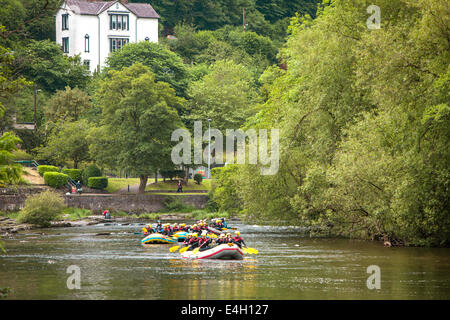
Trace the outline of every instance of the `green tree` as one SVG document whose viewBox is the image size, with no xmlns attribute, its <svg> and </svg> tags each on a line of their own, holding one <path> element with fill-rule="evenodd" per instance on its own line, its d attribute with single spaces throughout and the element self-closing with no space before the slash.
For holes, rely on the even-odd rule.
<svg viewBox="0 0 450 320">
<path fill-rule="evenodd" d="M 47 103 L 44 109 L 46 120 L 54 122 L 64 122 L 77 121 L 83 117 L 91 107 L 90 97 L 82 90 L 78 88 L 71 89 L 70 87 L 66 87 L 65 90 L 57 91 Z"/>
<path fill-rule="evenodd" d="M 96 94 L 102 110 L 102 135 L 98 141 L 96 133 L 100 130 L 95 129 L 91 132 L 89 140 L 91 144 L 91 153 L 98 163 L 103 163 L 135 172 L 140 178 L 139 193 L 144 193 L 149 175 L 155 173 L 170 161 L 170 157 L 172 146 L 171 135 L 174 130 L 183 126 L 175 108 L 183 104 L 184 100 L 176 96 L 175 91 L 169 84 L 161 81 L 156 81 L 156 76 L 144 65 L 138 63 L 129 67 L 125 67 L 119 71 L 110 70 L 107 77 L 102 81 Z M 101 150 L 100 155 L 96 152 Z"/>
<path fill-rule="evenodd" d="M 63 90 L 68 86 L 71 88 L 79 87 L 84 89 L 89 79 L 89 70 L 82 64 L 79 56 L 71 57 L 66 56 L 61 50 L 59 45 L 52 41 L 48 40 L 38 41 L 32 40 L 23 47 L 17 49 L 16 70 L 26 78 L 37 83 L 38 87 L 48 92 L 54 93 L 58 90 Z"/>
<path fill-rule="evenodd" d="M 0 21 L 6 28 L 0 31 L 0 41 L 9 46 L 25 39 L 30 39 L 40 40 L 49 39 L 54 40 L 55 25 L 54 20 L 54 14 L 61 4 L 61 0 L 0 0 Z"/>
<path fill-rule="evenodd" d="M 220 61 L 210 67 L 210 72 L 200 80 L 192 83 L 189 89 L 190 101 L 189 99 L 190 113 L 189 118 L 192 120 L 200 120 L 205 121 L 210 118 L 212 121 L 211 126 L 223 131 L 226 129 L 237 129 L 241 127 L 248 117 L 252 116 L 255 112 L 255 106 L 260 100 L 253 81 L 252 76 L 247 69 L 243 66 L 230 61 Z"/>
<path fill-rule="evenodd" d="M 188 70 L 182 59 L 176 54 L 172 52 L 162 45 L 157 43 L 143 41 L 138 43 L 132 43 L 128 44 L 120 50 L 117 50 L 108 57 L 107 62 L 108 66 L 105 70 L 120 70 L 125 67 L 129 67 L 136 63 L 140 63 L 149 68 L 154 73 L 156 81 L 160 81 L 168 83 L 173 88 L 179 96 L 185 96 L 185 91 L 187 87 L 189 76 Z"/>
<path fill-rule="evenodd" d="M 23 77 L 15 75 L 13 68 L 14 57 L 11 50 L 0 46 L 0 105 L 0 119 L 4 116 L 6 109 L 3 104 L 4 102 L 17 92 L 24 86 L 29 85 L 29 83 Z M 3 27 L 0 24 L 0 31 Z"/>
<path fill-rule="evenodd" d="M 90 159 L 89 149 L 89 145 L 87 141 L 87 136 L 89 132 L 90 124 L 86 120 L 82 119 L 74 122 L 64 122 L 66 123 L 56 125 L 51 132 L 48 137 L 46 145 L 37 148 L 38 156 L 41 159 L 45 159 L 50 160 L 58 164 L 62 165 L 67 161 L 73 161 L 73 166 L 76 170 L 81 161 L 86 161 Z"/>
<path fill-rule="evenodd" d="M 15 163 L 14 162 L 15 158 L 11 151 L 17 150 L 17 144 L 22 141 L 11 132 L 6 132 L 0 136 L 0 185 L 7 184 L 18 184 L 21 178 L 22 169 L 20 165 Z"/>
</svg>

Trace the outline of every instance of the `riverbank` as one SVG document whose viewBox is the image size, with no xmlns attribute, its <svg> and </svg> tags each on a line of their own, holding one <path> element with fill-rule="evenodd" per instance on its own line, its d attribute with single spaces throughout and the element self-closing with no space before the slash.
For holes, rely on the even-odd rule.
<svg viewBox="0 0 450 320">
<path fill-rule="evenodd" d="M 50 228 L 73 227 L 83 227 L 105 223 L 126 223 L 147 222 L 150 220 L 173 221 L 182 221 L 198 219 L 203 219 L 198 212 L 190 213 L 168 213 L 154 214 L 156 213 L 138 215 L 125 213 L 125 212 L 112 213 L 112 219 L 106 219 L 101 215 L 88 215 L 75 219 L 69 215 L 64 215 L 61 220 L 53 221 L 52 220 Z M 45 228 L 40 226 L 26 223 L 19 223 L 16 218 L 18 213 L 13 213 L 8 215 L 2 216 L 0 214 L 0 237 L 4 237 L 24 231 Z M 240 221 L 240 218 L 230 218 L 230 221 Z M 208 216 L 213 215 L 210 213 L 204 213 Z"/>
</svg>

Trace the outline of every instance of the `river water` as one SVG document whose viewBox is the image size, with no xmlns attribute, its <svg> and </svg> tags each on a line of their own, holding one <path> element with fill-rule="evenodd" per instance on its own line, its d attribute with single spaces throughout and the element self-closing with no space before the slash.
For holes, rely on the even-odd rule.
<svg viewBox="0 0 450 320">
<path fill-rule="evenodd" d="M 243 261 L 193 260 L 181 259 L 179 254 L 168 253 L 171 245 L 153 245 L 145 248 L 140 245 L 141 235 L 133 234 L 143 226 L 138 223 L 113 223 L 82 227 L 41 229 L 15 235 L 14 239 L 4 239 L 7 255 L 0 255 L 0 287 L 10 287 L 9 299 L 285 299 L 450 299 L 450 249 L 438 248 L 385 248 L 379 243 L 342 239 L 312 239 L 303 235 L 298 229 L 249 225 L 238 223 L 232 225 L 238 227 L 248 246 L 259 249 L 258 255 L 246 255 Z M 67 286 L 67 281 L 71 274 L 66 271 L 71 264 L 79 267 L 81 288 L 70 290 Z M 380 289 L 368 289 L 367 281 L 371 274 L 367 273 L 367 267 L 377 265 L 380 271 Z M 110 232 L 111 235 L 95 236 L 103 232 Z"/>
</svg>

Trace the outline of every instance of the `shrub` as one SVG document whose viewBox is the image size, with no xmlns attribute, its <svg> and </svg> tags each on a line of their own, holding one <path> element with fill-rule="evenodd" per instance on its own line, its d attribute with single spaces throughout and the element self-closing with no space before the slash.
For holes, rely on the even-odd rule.
<svg viewBox="0 0 450 320">
<path fill-rule="evenodd" d="M 24 208 L 19 214 L 17 220 L 21 223 L 29 223 L 38 225 L 43 226 L 49 226 L 51 221 L 55 220 L 62 212 L 66 206 L 62 197 L 58 194 L 54 192 L 50 191 L 46 191 L 39 194 L 30 196 L 26 199 Z"/>
<path fill-rule="evenodd" d="M 169 196 L 164 200 L 163 204 L 166 207 L 159 211 L 162 212 L 168 212 L 187 213 L 192 212 L 193 209 L 194 211 L 194 206 L 185 204 L 182 200 L 182 199 L 177 196 Z"/>
<path fill-rule="evenodd" d="M 55 166 L 47 165 L 41 165 L 37 167 L 37 170 L 40 175 L 40 176 L 44 176 L 44 173 L 49 172 L 59 172 L 59 168 Z"/>
<path fill-rule="evenodd" d="M 13 152 L 12 152 L 15 159 L 16 160 L 33 160 L 33 156 L 29 154 L 25 151 L 21 150 L 17 150 Z"/>
<path fill-rule="evenodd" d="M 68 181 L 68 175 L 62 173 L 56 172 L 45 172 L 44 175 L 44 180 L 47 185 L 54 188 L 58 188 L 64 186 Z"/>
<path fill-rule="evenodd" d="M 90 188 L 97 189 L 101 189 L 101 190 L 105 189 L 108 185 L 108 178 L 106 177 L 90 177 L 88 180 L 88 185 Z"/>
<path fill-rule="evenodd" d="M 82 176 L 82 182 L 84 185 L 88 185 L 89 179 L 91 177 L 100 177 L 102 176 L 101 171 L 98 167 L 94 165 L 90 165 L 84 169 Z"/>
<path fill-rule="evenodd" d="M 203 176 L 199 173 L 198 173 L 194 175 L 194 179 L 196 182 L 196 183 L 200 185 L 203 179 Z"/>
<path fill-rule="evenodd" d="M 81 181 L 82 179 L 82 170 L 80 169 L 63 169 L 62 172 L 63 173 L 67 175 L 73 180 L 77 181 Z"/>
<path fill-rule="evenodd" d="M 68 215 L 70 220 L 75 220 L 86 217 L 92 215 L 92 211 L 88 209 L 79 208 L 69 207 L 71 208 L 67 208 L 62 211 L 62 214 L 67 215 Z"/>
</svg>

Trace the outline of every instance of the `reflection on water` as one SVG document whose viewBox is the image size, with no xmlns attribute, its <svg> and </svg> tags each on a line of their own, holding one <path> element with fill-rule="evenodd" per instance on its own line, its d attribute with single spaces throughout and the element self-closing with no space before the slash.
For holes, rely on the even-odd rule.
<svg viewBox="0 0 450 320">
<path fill-rule="evenodd" d="M 450 249 L 410 248 L 384 248 L 378 243 L 337 239 L 312 239 L 302 236 L 302 228 L 286 228 L 237 225 L 249 246 L 259 249 L 259 255 L 247 255 L 243 261 L 199 260 L 181 259 L 178 253 L 169 253 L 170 245 L 152 245 L 145 247 L 140 246 L 141 236 L 132 233 L 141 227 L 136 224 L 125 225 L 110 224 L 85 227 L 43 230 L 16 235 L 14 239 L 4 240 L 9 254 L 0 257 L 0 287 L 8 287 L 12 289 L 9 299 L 450 299 Z M 369 265 L 378 265 L 381 270 L 381 290 L 369 290 L 365 284 L 369 275 L 365 272 Z M 78 265 L 81 270 L 81 290 L 69 290 L 65 284 L 69 275 L 65 272 L 70 265 Z M 100 232 L 111 232 L 111 236 L 95 236 Z"/>
</svg>

